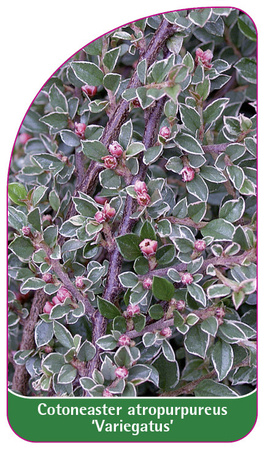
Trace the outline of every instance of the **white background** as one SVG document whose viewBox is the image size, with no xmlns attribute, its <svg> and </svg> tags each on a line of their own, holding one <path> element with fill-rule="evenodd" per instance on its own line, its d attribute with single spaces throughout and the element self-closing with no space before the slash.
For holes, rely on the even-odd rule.
<svg viewBox="0 0 265 450">
<path fill-rule="evenodd" d="M 258 30 L 259 40 L 259 178 L 264 178 L 262 165 L 264 158 L 263 154 L 264 124 L 265 117 L 263 104 L 264 94 L 263 90 L 264 48 L 264 9 L 261 0 L 237 0 L 230 4 L 199 0 L 179 1 L 165 0 L 161 2 L 150 0 L 135 0 L 131 2 L 123 0 L 102 1 L 84 0 L 73 1 L 65 0 L 48 0 L 44 1 L 28 0 L 10 0 L 1 7 L 0 43 L 1 49 L 0 84 L 0 101 L 1 127 L 0 150 L 1 158 L 0 171 L 1 195 L 0 246 L 2 250 L 0 261 L 2 315 L 1 338 L 2 354 L 5 355 L 6 341 L 6 311 L 5 307 L 6 285 L 6 259 L 5 255 L 6 241 L 6 191 L 8 168 L 14 141 L 25 113 L 38 91 L 56 69 L 67 59 L 90 41 L 126 23 L 148 16 L 177 9 L 181 9 L 217 6 L 238 8 L 250 15 Z M 262 284 L 263 252 L 264 247 L 262 235 L 264 219 L 263 187 L 260 181 L 259 204 L 259 278 L 259 317 L 260 321 L 259 342 L 259 418 L 254 430 L 243 440 L 233 443 L 166 444 L 169 449 L 179 446 L 185 450 L 197 448 L 202 449 L 237 449 L 261 448 L 264 419 L 264 404 L 262 397 L 264 374 L 264 335 L 261 317 L 265 315 Z M 6 416 L 6 363 L 3 357 L 1 369 L 1 423 L 1 441 L 6 449 L 16 445 L 22 449 L 32 447 L 32 444 L 17 437 L 9 427 Z M 145 448 L 159 449 L 164 444 L 107 443 L 108 448 L 131 448 L 135 445 Z M 68 448 L 75 446 L 85 448 L 89 445 L 97 448 L 102 444 L 93 444 L 49 443 L 49 449 Z M 46 442 L 33 445 L 42 448 L 47 447 Z M 21 410 L 18 414 L 24 414 Z"/>
</svg>

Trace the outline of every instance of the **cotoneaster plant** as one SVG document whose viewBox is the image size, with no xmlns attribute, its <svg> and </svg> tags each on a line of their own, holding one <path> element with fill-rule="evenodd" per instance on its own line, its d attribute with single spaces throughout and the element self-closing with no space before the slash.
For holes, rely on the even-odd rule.
<svg viewBox="0 0 265 450">
<path fill-rule="evenodd" d="M 240 10 L 229 8 L 203 8 L 157 15 L 128 24 L 90 43 L 59 68 L 43 87 L 32 104 L 23 122 L 14 148 L 9 176 L 9 286 L 9 383 L 12 390 L 28 396 L 179 396 L 184 395 L 215 396 L 234 396 L 246 394 L 255 388 L 256 374 L 255 340 L 256 330 L 256 31 L 251 19 Z"/>
</svg>

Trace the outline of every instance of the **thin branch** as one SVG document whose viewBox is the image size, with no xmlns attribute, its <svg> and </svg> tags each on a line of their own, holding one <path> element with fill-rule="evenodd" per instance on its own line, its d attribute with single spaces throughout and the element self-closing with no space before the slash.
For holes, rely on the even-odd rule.
<svg viewBox="0 0 265 450">
<path fill-rule="evenodd" d="M 46 301 L 47 301 L 48 296 L 41 290 L 35 292 L 31 307 L 30 312 L 23 329 L 21 341 L 20 346 L 20 350 L 31 350 L 35 348 L 35 342 L 34 337 L 35 327 L 41 313 L 42 313 Z M 23 395 L 27 395 L 27 387 L 28 383 L 29 375 L 24 365 L 15 365 L 15 370 L 12 383 L 12 390 L 19 392 Z"/>
</svg>

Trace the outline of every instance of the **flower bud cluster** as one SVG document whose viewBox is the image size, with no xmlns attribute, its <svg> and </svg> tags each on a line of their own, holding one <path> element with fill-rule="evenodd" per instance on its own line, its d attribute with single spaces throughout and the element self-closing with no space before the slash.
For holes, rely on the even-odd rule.
<svg viewBox="0 0 265 450">
<path fill-rule="evenodd" d="M 160 136 L 167 140 L 170 137 L 171 133 L 171 132 L 169 128 L 170 127 L 164 126 L 160 128 L 159 132 L 159 136 Z"/>
<path fill-rule="evenodd" d="M 140 249 L 145 257 L 149 257 L 155 255 L 157 249 L 157 245 L 158 245 L 157 241 L 149 239 L 144 239 L 139 245 Z"/>
<path fill-rule="evenodd" d="M 148 206 L 151 200 L 151 199 L 148 193 L 147 187 L 145 182 L 138 180 L 137 180 L 134 185 L 134 189 L 137 195 L 137 203 L 141 206 L 143 207 Z"/>
<path fill-rule="evenodd" d="M 63 286 L 61 286 L 57 292 L 56 296 L 54 296 L 51 302 L 49 301 L 46 302 L 44 306 L 43 311 L 45 313 L 50 314 L 50 313 L 52 309 L 55 305 L 64 303 L 67 297 L 68 298 L 72 299 L 72 294 Z"/>
<path fill-rule="evenodd" d="M 109 155 L 102 157 L 102 159 L 104 163 L 105 168 L 110 169 L 115 169 L 118 165 L 118 159 L 123 155 L 124 151 L 123 147 L 116 141 L 114 141 L 108 146 Z"/>
<path fill-rule="evenodd" d="M 102 210 L 103 211 L 97 211 L 94 217 L 95 221 L 98 223 L 102 223 L 109 220 L 115 216 L 116 212 L 116 210 L 110 206 L 108 202 L 105 202 L 104 206 Z"/>
<path fill-rule="evenodd" d="M 195 172 L 193 168 L 189 167 L 185 167 L 181 170 L 180 174 L 181 172 L 183 182 L 189 182 L 193 180 L 195 176 Z"/>
<path fill-rule="evenodd" d="M 201 50 L 203 49 L 198 48 L 197 50 L 196 48 L 195 64 L 198 65 L 200 61 L 201 63 L 205 69 L 210 69 L 212 66 L 211 62 L 213 57 L 213 54 L 211 50 L 209 49 L 208 49 L 205 51 Z"/>
<path fill-rule="evenodd" d="M 89 97 L 94 97 L 92 96 L 96 95 L 97 91 L 97 87 L 95 86 L 85 85 L 81 87 L 82 92 L 86 94 Z"/>
<path fill-rule="evenodd" d="M 80 137 L 82 139 L 86 138 L 85 137 L 86 124 L 85 123 L 81 123 L 75 122 L 75 130 L 74 130 L 76 135 Z"/>
</svg>

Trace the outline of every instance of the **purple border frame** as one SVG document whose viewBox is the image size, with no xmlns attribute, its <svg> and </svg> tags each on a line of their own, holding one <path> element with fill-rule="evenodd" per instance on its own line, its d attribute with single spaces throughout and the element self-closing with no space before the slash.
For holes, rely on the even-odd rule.
<svg viewBox="0 0 265 450">
<path fill-rule="evenodd" d="M 185 10 L 190 8 L 182 8 L 149 15 L 138 19 L 133 20 L 110 30 L 94 39 L 79 49 L 61 64 L 46 81 L 39 90 L 33 99 L 26 111 L 17 132 L 12 149 L 8 169 L 7 179 L 6 198 L 6 240 L 7 244 L 6 253 L 6 276 L 7 282 L 6 281 L 7 300 L 8 298 L 8 188 L 10 168 L 12 160 L 14 149 L 22 124 L 32 105 L 39 94 L 47 83 L 63 65 L 85 47 L 100 38 L 122 27 L 128 26 L 132 22 L 149 18 L 154 16 L 171 13 L 172 12 Z M 256 391 L 257 395 L 256 400 L 256 419 L 254 424 L 250 431 L 243 437 L 234 441 L 128 441 L 71 441 L 30 441 L 18 435 L 9 422 L 8 413 L 8 387 L 6 390 L 6 412 L 8 424 L 13 432 L 21 439 L 27 442 L 38 443 L 96 443 L 100 444 L 115 443 L 161 443 L 190 443 L 194 444 L 199 443 L 224 443 L 226 444 L 240 441 L 248 436 L 254 428 L 258 419 L 258 339 L 257 341 L 257 384 Z M 255 23 L 248 13 L 239 8 L 231 6 L 204 6 L 202 7 L 191 8 L 193 9 L 224 8 L 229 8 L 240 11 L 250 18 L 255 28 L 257 37 L 258 38 L 258 31 Z M 7 364 L 6 375 L 7 385 L 8 383 L 8 303 L 7 301 L 6 312 L 6 328 L 7 330 L 6 335 L 7 341 L 6 356 Z M 258 166 L 258 144 L 257 146 L 257 199 L 256 203 L 257 207 L 257 237 L 258 235 Z M 256 89 L 257 95 L 257 106 L 258 104 L 258 72 L 257 75 L 257 85 Z M 257 272 L 257 294 L 258 292 L 258 270 Z M 257 122 L 257 145 L 258 143 L 258 124 Z M 258 300 L 257 302 L 257 319 L 258 317 Z M 257 40 L 257 57 L 258 55 L 258 39 Z M 257 262 L 258 260 L 258 245 L 257 247 Z M 258 320 L 257 322 L 257 336 L 258 334 Z M 257 117 L 258 115 L 258 106 L 257 108 Z M 258 262 L 257 264 L 257 270 L 258 268 Z"/>
</svg>

